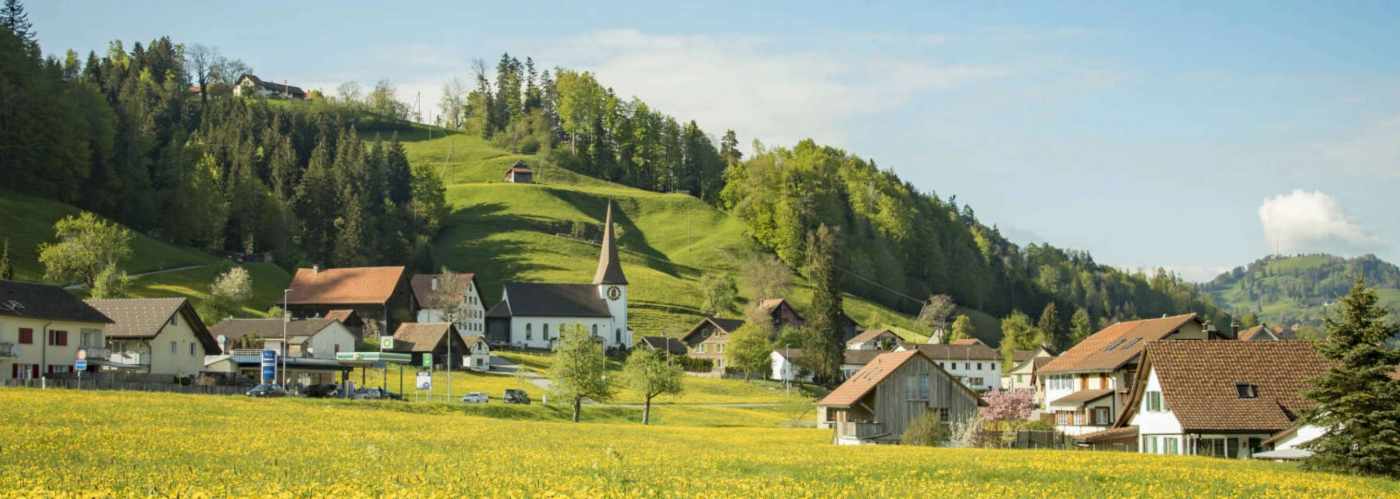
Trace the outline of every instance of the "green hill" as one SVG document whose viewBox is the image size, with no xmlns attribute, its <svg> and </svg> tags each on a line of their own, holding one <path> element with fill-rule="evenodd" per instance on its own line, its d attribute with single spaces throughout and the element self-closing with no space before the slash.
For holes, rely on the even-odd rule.
<svg viewBox="0 0 1400 499">
<path fill-rule="evenodd" d="M 1350 259 L 1323 254 L 1292 256 L 1269 256 L 1220 275 L 1202 287 L 1221 306 L 1238 315 L 1254 313 L 1264 322 L 1274 324 L 1302 324 L 1320 325 L 1328 306 L 1347 293 L 1358 276 L 1364 278 L 1367 284 L 1377 288 L 1381 304 L 1394 312 L 1400 313 L 1400 268 L 1373 255 L 1367 255 Z"/>
<path fill-rule="evenodd" d="M 499 149 L 474 136 L 455 134 L 430 139 L 415 133 L 405 145 L 413 165 L 436 167 L 448 185 L 447 198 L 454 211 L 433 246 L 438 260 L 456 270 L 475 272 L 489 303 L 499 299 L 501 287 L 507 281 L 587 282 L 593 275 L 599 250 L 596 243 L 607 201 L 615 202 L 620 211 L 615 213 L 624 267 L 630 282 L 632 327 L 641 335 L 680 335 L 701 318 L 698 282 L 704 273 L 736 271 L 738 256 L 747 250 L 741 222 L 693 197 L 682 194 L 663 194 L 608 183 L 551 165 L 542 156 L 513 154 Z M 909 318 L 863 299 L 847 295 L 846 312 L 866 326 L 889 325 L 913 329 Z M 503 181 L 504 171 L 517 160 L 525 160 L 536 173 L 536 184 L 511 184 Z M 801 307 L 808 304 L 812 291 L 800 279 L 791 299 Z M 979 318 L 988 330 L 996 322 L 984 314 Z"/>
</svg>

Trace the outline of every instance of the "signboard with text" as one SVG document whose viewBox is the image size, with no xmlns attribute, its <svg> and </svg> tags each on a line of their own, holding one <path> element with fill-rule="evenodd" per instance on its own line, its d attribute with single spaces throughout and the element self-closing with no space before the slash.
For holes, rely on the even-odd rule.
<svg viewBox="0 0 1400 499">
<path fill-rule="evenodd" d="M 430 372 L 426 371 L 419 371 L 416 377 L 416 381 L 415 385 L 418 390 L 431 390 L 432 386 L 432 376 Z"/>
<path fill-rule="evenodd" d="M 274 350 L 263 350 L 261 353 L 261 376 L 263 384 L 272 384 L 276 382 L 277 356 L 278 352 Z"/>
</svg>

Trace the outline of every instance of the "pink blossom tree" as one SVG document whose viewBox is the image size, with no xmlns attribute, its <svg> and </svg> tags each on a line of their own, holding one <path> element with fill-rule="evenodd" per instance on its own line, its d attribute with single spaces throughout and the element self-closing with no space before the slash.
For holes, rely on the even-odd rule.
<svg viewBox="0 0 1400 499">
<path fill-rule="evenodd" d="M 982 414 L 985 419 L 992 421 L 1016 421 L 1025 420 L 1029 418 L 1034 407 L 1033 392 L 1027 389 L 1001 390 L 995 389 L 981 396 L 988 405 L 982 409 Z"/>
</svg>

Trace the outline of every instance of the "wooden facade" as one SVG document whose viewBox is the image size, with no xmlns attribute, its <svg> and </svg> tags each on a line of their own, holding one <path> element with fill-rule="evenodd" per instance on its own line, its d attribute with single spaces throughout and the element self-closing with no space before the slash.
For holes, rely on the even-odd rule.
<svg viewBox="0 0 1400 499">
<path fill-rule="evenodd" d="M 828 417 L 835 425 L 838 441 L 887 443 L 896 442 L 911 424 L 930 410 L 938 411 L 942 423 L 964 421 L 974 417 L 978 409 L 978 398 L 950 375 L 937 366 L 924 355 L 913 355 L 887 375 L 849 407 L 827 407 Z"/>
</svg>

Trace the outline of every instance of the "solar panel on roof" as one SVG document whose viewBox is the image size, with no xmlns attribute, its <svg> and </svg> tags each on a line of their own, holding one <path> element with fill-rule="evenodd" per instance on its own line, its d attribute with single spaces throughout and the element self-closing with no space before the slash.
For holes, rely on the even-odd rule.
<svg viewBox="0 0 1400 499">
<path fill-rule="evenodd" d="M 1123 343 L 1126 339 L 1119 338 L 1106 347 L 1102 350 L 1106 352 L 1113 350 Z"/>
</svg>

